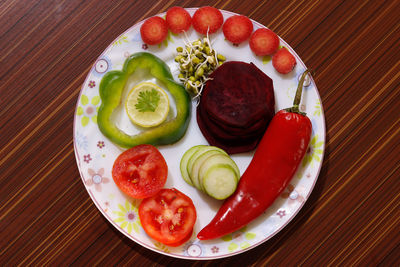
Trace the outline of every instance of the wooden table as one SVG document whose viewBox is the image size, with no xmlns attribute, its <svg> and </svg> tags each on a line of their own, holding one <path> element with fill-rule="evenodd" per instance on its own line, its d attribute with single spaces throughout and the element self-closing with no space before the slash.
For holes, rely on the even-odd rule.
<svg viewBox="0 0 400 267">
<path fill-rule="evenodd" d="M 236 266 L 256 265 L 287 266 L 302 264 L 312 266 L 341 265 L 365 265 L 400 266 L 400 134 L 400 1 L 214 1 L 202 1 L 218 8 L 244 14 L 272 29 L 293 47 L 308 67 L 316 71 L 314 77 L 321 96 L 326 118 L 327 138 L 325 156 L 319 179 L 308 201 L 293 221 L 269 241 L 243 254 L 213 261 L 197 261 L 183 260 L 161 255 L 136 244 L 116 230 L 100 213 L 91 200 L 80 178 L 74 155 L 72 127 L 75 107 L 81 86 L 92 65 L 105 48 L 121 33 L 140 20 L 164 11 L 175 5 L 193 7 L 199 5 L 199 1 L 91 1 L 73 0 L 44 1 L 2 0 L 0 6 L 0 134 L 0 202 L 0 265 L 57 265 L 61 264 L 86 265 L 131 265 L 135 266 L 183 264 L 192 265 L 210 264 Z"/>
</svg>

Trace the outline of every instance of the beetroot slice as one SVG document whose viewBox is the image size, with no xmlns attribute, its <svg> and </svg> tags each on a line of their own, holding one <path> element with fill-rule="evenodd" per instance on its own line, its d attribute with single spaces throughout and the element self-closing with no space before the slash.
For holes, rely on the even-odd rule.
<svg viewBox="0 0 400 267">
<path fill-rule="evenodd" d="M 247 128 L 262 118 L 274 116 L 275 108 L 275 104 L 272 80 L 260 70 L 252 63 L 248 64 L 243 62 L 232 61 L 225 63 L 215 70 L 209 77 L 213 79 L 207 82 L 202 94 L 201 102 L 203 100 L 205 110 L 214 120 L 225 125 L 240 128 Z"/>
<path fill-rule="evenodd" d="M 263 133 L 270 120 L 269 114 L 265 114 L 265 117 L 260 118 L 258 121 L 254 122 L 251 126 L 244 128 L 235 127 L 233 126 L 222 123 L 214 119 L 211 115 L 207 113 L 204 106 L 203 101 L 201 101 L 197 108 L 197 112 L 203 113 L 201 115 L 204 122 L 207 126 L 211 127 L 210 131 L 214 133 L 213 128 L 217 128 L 225 132 L 230 135 L 237 136 L 242 136 L 251 135 L 259 133 Z"/>
<path fill-rule="evenodd" d="M 256 138 L 252 138 L 246 139 L 240 138 L 237 140 L 231 140 L 221 139 L 216 137 L 208 131 L 207 127 L 204 123 L 200 117 L 200 113 L 198 111 L 196 115 L 199 127 L 202 133 L 210 145 L 218 147 L 224 150 L 229 154 L 234 154 L 246 152 L 254 150 L 257 146 L 262 137 Z"/>
<path fill-rule="evenodd" d="M 255 134 L 264 133 L 265 129 L 269 122 L 269 117 L 263 118 L 259 118 L 261 119 L 256 122 L 255 122 L 250 126 L 246 128 L 239 128 L 224 124 L 214 120 L 211 116 L 207 116 L 208 120 L 210 120 L 213 126 L 214 125 L 218 125 L 220 129 L 232 135 L 237 136 L 242 136 Z"/>
<path fill-rule="evenodd" d="M 261 133 L 262 136 L 265 131 L 268 124 L 265 120 L 261 120 L 255 124 L 258 127 L 250 127 L 253 128 L 250 132 L 248 129 L 243 129 L 226 126 L 222 124 L 218 124 L 211 120 L 207 113 L 206 114 L 204 110 L 201 105 L 198 105 L 197 112 L 199 116 L 199 120 L 201 120 L 204 125 L 209 133 L 220 139 L 235 140 L 239 142 L 242 140 L 240 139 L 258 138 Z"/>
</svg>

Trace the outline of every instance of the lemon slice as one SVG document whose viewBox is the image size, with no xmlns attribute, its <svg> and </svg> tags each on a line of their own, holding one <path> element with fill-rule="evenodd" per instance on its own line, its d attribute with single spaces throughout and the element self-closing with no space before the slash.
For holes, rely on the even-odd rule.
<svg viewBox="0 0 400 267">
<path fill-rule="evenodd" d="M 133 87 L 129 93 L 125 103 L 126 113 L 127 111 L 128 116 L 133 123 L 143 127 L 153 127 L 159 125 L 166 120 L 169 110 L 169 100 L 168 96 L 164 90 L 159 87 L 155 84 L 148 82 L 144 82 Z"/>
</svg>

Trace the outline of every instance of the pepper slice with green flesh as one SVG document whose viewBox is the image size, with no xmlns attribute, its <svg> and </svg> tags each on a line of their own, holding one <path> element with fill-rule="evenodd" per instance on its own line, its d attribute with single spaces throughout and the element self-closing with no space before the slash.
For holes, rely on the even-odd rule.
<svg viewBox="0 0 400 267">
<path fill-rule="evenodd" d="M 131 55 L 125 62 L 122 71 L 111 71 L 105 74 L 102 79 L 100 85 L 100 91 L 101 105 L 98 112 L 97 120 L 100 131 L 113 142 L 122 147 L 129 148 L 141 144 L 164 145 L 173 143 L 179 140 L 185 133 L 189 122 L 191 105 L 190 104 L 190 98 L 184 87 L 178 83 L 174 81 L 169 68 L 165 62 L 152 54 L 144 52 L 140 52 Z M 129 77 L 138 69 L 147 69 L 152 77 L 156 78 L 163 84 L 173 97 L 176 105 L 176 116 L 172 119 L 156 127 L 141 132 L 135 135 L 130 135 L 119 129 L 112 120 L 111 116 L 114 110 L 120 105 L 123 91 Z"/>
</svg>

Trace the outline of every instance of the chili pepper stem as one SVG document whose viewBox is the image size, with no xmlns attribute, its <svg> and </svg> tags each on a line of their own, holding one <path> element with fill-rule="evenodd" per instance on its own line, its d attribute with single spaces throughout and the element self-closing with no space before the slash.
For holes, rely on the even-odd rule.
<svg viewBox="0 0 400 267">
<path fill-rule="evenodd" d="M 300 112 L 299 107 L 301 99 L 302 94 L 302 90 L 304 83 L 306 77 L 311 71 L 307 69 L 303 73 L 298 84 L 295 97 L 293 102 L 293 106 L 290 108 L 284 109 L 290 112 L 301 114 L 305 116 L 307 114 L 304 112 Z"/>
</svg>

